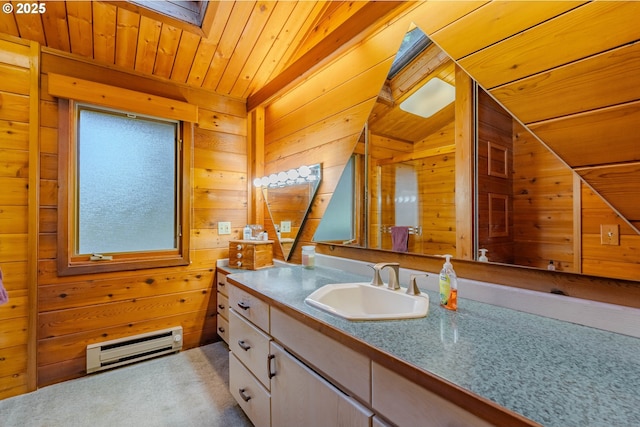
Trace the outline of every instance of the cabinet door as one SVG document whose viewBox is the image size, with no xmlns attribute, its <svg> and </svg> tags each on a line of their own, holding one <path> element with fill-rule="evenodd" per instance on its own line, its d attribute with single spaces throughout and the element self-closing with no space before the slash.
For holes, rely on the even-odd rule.
<svg viewBox="0 0 640 427">
<path fill-rule="evenodd" d="M 433 427 L 463 426 L 468 427 L 488 427 L 492 425 L 430 391 L 425 389 L 383 366 L 372 362 L 372 402 L 374 410 L 400 427 L 412 427 L 416 426 Z"/>
<path fill-rule="evenodd" d="M 316 426 L 321 427 L 329 426 L 370 427 L 373 413 L 350 397 L 343 393 L 291 355 L 276 343 L 270 342 L 271 353 L 274 357 L 271 363 L 271 407 L 272 425 L 280 427 L 312 427 Z"/>
</svg>

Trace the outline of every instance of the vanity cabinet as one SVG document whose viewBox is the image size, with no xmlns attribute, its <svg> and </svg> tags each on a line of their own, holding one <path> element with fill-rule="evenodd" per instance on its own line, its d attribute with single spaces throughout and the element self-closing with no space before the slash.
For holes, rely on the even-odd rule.
<svg viewBox="0 0 640 427">
<path fill-rule="evenodd" d="M 291 345 L 296 349 L 296 340 L 300 340 L 301 353 L 311 354 L 311 342 L 308 337 L 299 335 L 303 325 L 271 307 L 263 301 L 232 285 L 227 284 L 229 292 L 229 381 L 231 393 L 255 426 L 275 426 L 279 427 L 309 425 L 343 425 L 368 427 L 372 424 L 373 413 L 365 406 L 327 380 L 293 355 L 286 346 Z M 342 378 L 351 384 L 351 378 L 365 372 L 365 382 L 369 383 L 369 362 L 366 358 L 353 365 L 352 351 L 336 342 L 317 342 L 312 346 L 318 351 L 316 363 L 320 372 L 327 372 L 334 378 Z M 290 333 L 294 335 L 286 339 L 288 344 L 274 342 L 271 322 L 275 322 L 275 331 L 280 338 Z M 368 386 L 349 385 L 349 387 L 339 386 L 344 389 L 358 389 L 368 397 Z M 285 328 L 282 323 L 290 321 L 294 328 Z M 340 350 L 348 350 L 344 355 Z"/>
<path fill-rule="evenodd" d="M 229 333 L 229 311 L 228 286 L 226 282 L 226 273 L 219 271 L 216 273 L 217 291 L 217 333 L 228 345 L 229 341 L 228 339 Z"/>
</svg>

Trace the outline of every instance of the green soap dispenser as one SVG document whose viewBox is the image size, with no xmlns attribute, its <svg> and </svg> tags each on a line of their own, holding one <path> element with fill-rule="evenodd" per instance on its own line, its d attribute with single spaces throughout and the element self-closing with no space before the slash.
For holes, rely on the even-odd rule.
<svg viewBox="0 0 640 427">
<path fill-rule="evenodd" d="M 450 260 L 452 256 L 447 254 L 445 256 L 446 260 L 440 273 L 439 278 L 440 305 L 449 310 L 457 311 L 457 277 Z"/>
</svg>

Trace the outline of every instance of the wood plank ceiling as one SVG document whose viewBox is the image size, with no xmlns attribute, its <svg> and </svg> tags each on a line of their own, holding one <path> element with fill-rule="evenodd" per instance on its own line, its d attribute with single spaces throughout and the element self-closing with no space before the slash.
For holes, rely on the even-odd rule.
<svg viewBox="0 0 640 427">
<path fill-rule="evenodd" d="M 127 70 L 213 91 L 246 100 L 279 76 L 288 76 L 265 90 L 258 98 L 263 100 L 315 65 L 373 22 L 401 3 L 373 7 L 366 2 L 324 1 L 210 1 L 200 27 L 139 6 L 143 2 L 101 1 L 54 1 L 45 3 L 46 13 L 39 14 L 17 13 L 18 2 L 14 2 L 14 13 L 0 15 L 0 32 L 36 41 L 43 46 L 81 56 L 106 65 L 116 65 Z"/>
</svg>

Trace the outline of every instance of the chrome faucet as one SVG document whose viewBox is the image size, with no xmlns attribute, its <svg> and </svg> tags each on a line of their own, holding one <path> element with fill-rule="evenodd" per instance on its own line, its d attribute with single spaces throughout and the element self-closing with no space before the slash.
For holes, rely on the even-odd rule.
<svg viewBox="0 0 640 427">
<path fill-rule="evenodd" d="M 370 285 L 375 286 L 381 286 L 384 284 L 381 278 L 380 273 L 380 269 L 375 266 L 377 265 L 373 265 L 369 264 L 367 265 L 373 269 L 373 277 L 371 282 Z"/>
<path fill-rule="evenodd" d="M 421 295 L 421 292 L 417 285 L 416 278 L 422 276 L 426 277 L 429 275 L 425 274 L 411 274 L 410 276 L 409 285 L 406 291 L 407 294 L 416 296 Z"/>
<path fill-rule="evenodd" d="M 387 285 L 387 289 L 395 290 L 400 289 L 399 280 L 399 263 L 393 262 L 387 263 L 378 263 L 373 266 L 374 271 L 380 272 L 385 268 L 390 268 L 389 277 L 389 281 Z"/>
</svg>

